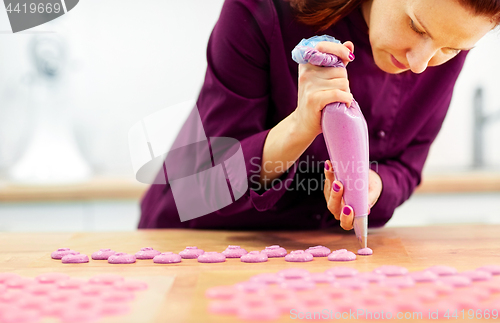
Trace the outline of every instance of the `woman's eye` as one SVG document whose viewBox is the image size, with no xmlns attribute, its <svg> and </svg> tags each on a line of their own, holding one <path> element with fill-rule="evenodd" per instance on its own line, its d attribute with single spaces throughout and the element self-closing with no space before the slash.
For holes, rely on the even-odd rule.
<svg viewBox="0 0 500 323">
<path fill-rule="evenodd" d="M 425 32 L 418 30 L 415 25 L 412 19 L 410 19 L 410 26 L 412 30 L 421 35 L 425 34 Z"/>
</svg>

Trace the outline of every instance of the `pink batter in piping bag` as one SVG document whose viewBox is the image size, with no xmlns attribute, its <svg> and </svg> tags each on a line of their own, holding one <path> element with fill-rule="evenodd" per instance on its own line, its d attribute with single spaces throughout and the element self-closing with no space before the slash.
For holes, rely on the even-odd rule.
<svg viewBox="0 0 500 323">
<path fill-rule="evenodd" d="M 368 140 L 368 131 L 366 121 L 357 102 L 353 101 L 349 108 L 344 103 L 336 102 L 326 105 L 322 111 L 321 126 L 336 179 L 343 183 L 344 189 L 343 195 L 345 203 L 353 208 L 355 216 L 354 221 L 354 230 L 362 248 L 367 248 L 367 227 L 369 210 L 368 197 L 369 149 Z M 314 49 L 318 42 L 324 41 L 341 42 L 330 36 L 324 35 L 303 39 L 292 52 L 292 57 L 297 63 L 302 64 L 308 63 L 319 66 L 338 67 L 345 67 L 341 59 L 334 55 L 320 52 Z"/>
</svg>

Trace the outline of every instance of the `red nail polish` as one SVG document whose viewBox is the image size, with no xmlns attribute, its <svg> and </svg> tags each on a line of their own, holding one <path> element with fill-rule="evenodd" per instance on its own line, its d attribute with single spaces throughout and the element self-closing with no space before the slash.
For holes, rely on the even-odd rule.
<svg viewBox="0 0 500 323">
<path fill-rule="evenodd" d="M 344 206 L 343 211 L 344 214 L 346 215 L 350 215 L 351 211 L 351 210 L 348 206 Z"/>
<path fill-rule="evenodd" d="M 340 190 L 340 186 L 336 183 L 333 184 L 333 189 L 335 192 L 339 192 Z"/>
<path fill-rule="evenodd" d="M 351 60 L 352 62 L 355 58 L 354 54 L 351 52 L 349 55 L 350 62 Z"/>
<path fill-rule="evenodd" d="M 329 165 L 327 165 L 329 164 L 325 162 L 325 169 L 328 170 L 330 169 Z"/>
</svg>

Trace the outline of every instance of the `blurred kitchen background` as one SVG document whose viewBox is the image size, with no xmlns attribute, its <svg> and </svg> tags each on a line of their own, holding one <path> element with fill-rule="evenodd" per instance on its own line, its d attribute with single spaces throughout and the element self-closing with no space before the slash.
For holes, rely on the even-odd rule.
<svg viewBox="0 0 500 323">
<path fill-rule="evenodd" d="M 128 131 L 133 125 L 152 113 L 181 102 L 196 99 L 206 68 L 206 46 L 211 30 L 219 15 L 223 0 L 150 0 L 141 2 L 126 0 L 84 0 L 65 15 L 46 24 L 12 35 L 6 11 L 0 10 L 0 231 L 64 231 L 93 230 L 102 231 L 135 230 L 139 217 L 139 198 L 148 186 L 136 181 L 129 154 Z M 500 59 L 500 31 L 495 30 L 482 39 L 470 53 L 456 86 L 450 110 L 440 133 L 432 148 L 424 171 L 424 182 L 411 199 L 398 209 L 388 226 L 421 225 L 444 223 L 500 223 Z M 69 185 L 56 179 L 39 180 L 35 186 L 12 182 L 12 173 L 21 178 L 32 165 L 23 159 L 34 133 L 42 133 L 52 128 L 56 134 L 73 133 L 74 143 L 64 139 L 62 144 L 78 148 L 71 154 L 62 154 L 60 159 L 69 158 L 77 168 L 74 172 L 77 183 Z M 53 115 L 52 120 L 42 120 L 44 115 Z M 32 147 L 32 155 L 39 151 Z"/>
</svg>

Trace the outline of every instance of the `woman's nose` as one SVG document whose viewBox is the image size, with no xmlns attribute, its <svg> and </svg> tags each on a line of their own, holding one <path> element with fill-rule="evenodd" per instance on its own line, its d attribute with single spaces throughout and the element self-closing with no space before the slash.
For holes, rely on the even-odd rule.
<svg viewBox="0 0 500 323">
<path fill-rule="evenodd" d="M 406 55 L 411 71 L 418 74 L 424 72 L 433 56 L 435 55 L 436 51 L 429 46 L 419 46 L 408 50 Z"/>
</svg>

